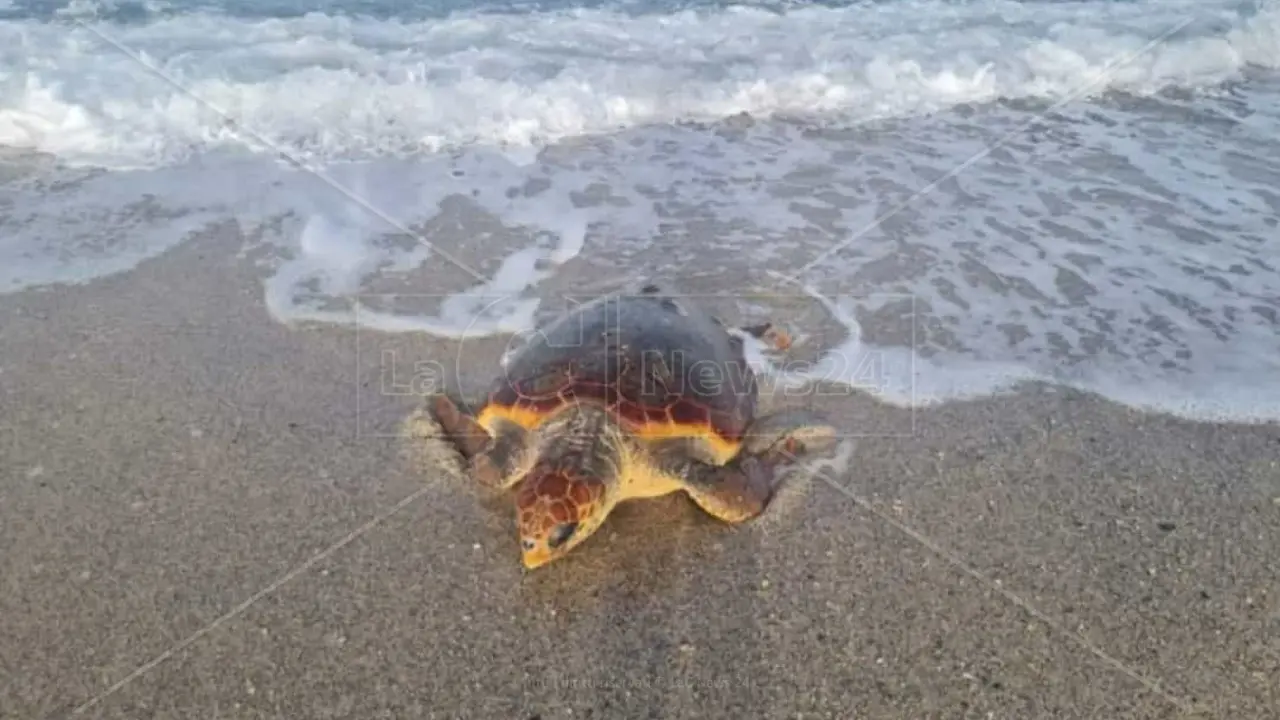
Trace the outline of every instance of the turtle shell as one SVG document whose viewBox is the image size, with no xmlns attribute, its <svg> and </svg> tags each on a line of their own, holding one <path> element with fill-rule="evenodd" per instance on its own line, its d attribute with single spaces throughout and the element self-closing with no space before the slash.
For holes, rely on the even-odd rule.
<svg viewBox="0 0 1280 720">
<path fill-rule="evenodd" d="M 756 411 L 758 380 L 746 360 L 741 339 L 729 333 L 721 322 L 694 303 L 655 292 L 634 295 L 611 295 L 580 306 L 532 332 L 532 338 L 509 358 L 504 374 L 493 383 L 480 422 L 498 415 L 532 429 L 551 413 L 572 402 L 593 401 L 606 405 L 629 431 L 644 439 L 694 437 L 720 463 L 735 455 Z"/>
</svg>

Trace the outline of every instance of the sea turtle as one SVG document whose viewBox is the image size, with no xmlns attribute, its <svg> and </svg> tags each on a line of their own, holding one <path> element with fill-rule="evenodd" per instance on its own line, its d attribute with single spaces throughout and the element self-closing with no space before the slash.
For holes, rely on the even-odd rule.
<svg viewBox="0 0 1280 720">
<path fill-rule="evenodd" d="M 540 328 L 511 357 L 482 402 L 472 406 L 455 393 L 438 393 L 429 402 L 429 411 L 469 465 L 469 475 L 484 486 L 504 490 L 514 489 L 523 565 L 532 570 L 562 556 L 589 537 L 618 502 L 684 491 L 707 513 L 734 524 L 759 515 L 775 494 L 778 466 L 795 459 L 795 454 L 821 448 L 834 436 L 834 429 L 812 412 L 792 410 L 756 417 L 758 383 L 745 355 L 743 339 L 694 302 L 651 284 L 632 294 L 609 295 L 579 306 Z M 740 330 L 782 348 L 790 341 L 767 322 Z"/>
</svg>

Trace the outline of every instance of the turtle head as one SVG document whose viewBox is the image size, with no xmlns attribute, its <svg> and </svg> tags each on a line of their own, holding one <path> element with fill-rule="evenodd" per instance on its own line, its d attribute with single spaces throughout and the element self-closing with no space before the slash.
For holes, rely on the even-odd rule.
<svg viewBox="0 0 1280 720">
<path fill-rule="evenodd" d="M 601 524 L 608 512 L 606 479 L 564 468 L 543 466 L 534 468 L 525 478 L 516 496 L 517 525 L 521 543 L 522 561 L 527 570 L 537 568 L 561 557 L 592 534 Z"/>
<path fill-rule="evenodd" d="M 626 452 L 624 435 L 610 413 L 597 403 L 575 404 L 565 407 L 545 420 L 536 433 L 534 458 L 519 484 L 515 500 L 523 563 L 527 569 L 534 569 L 560 558 L 589 537 L 599 528 L 615 503 Z"/>
</svg>

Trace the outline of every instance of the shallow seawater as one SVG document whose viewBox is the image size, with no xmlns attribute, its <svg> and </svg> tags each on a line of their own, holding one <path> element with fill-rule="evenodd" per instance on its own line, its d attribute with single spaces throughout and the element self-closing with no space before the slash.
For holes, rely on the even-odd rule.
<svg viewBox="0 0 1280 720">
<path fill-rule="evenodd" d="M 820 337 L 826 352 L 807 374 L 866 386 L 889 402 L 918 404 L 995 392 L 1035 378 L 1092 390 L 1125 403 L 1198 417 L 1280 418 L 1280 9 L 1273 3 L 1199 1 L 1037 2 L 915 0 L 824 4 L 426 4 L 404 13 L 390 3 L 277 4 L 62 4 L 9 1 L 0 13 L 0 293 L 86 281 L 128 270 L 214 224 L 237 221 L 251 253 L 267 266 L 263 304 L 273 317 L 454 337 L 519 332 L 565 293 L 590 294 L 580 279 L 684 278 L 699 291 L 739 297 L 741 307 L 840 330 Z"/>
</svg>

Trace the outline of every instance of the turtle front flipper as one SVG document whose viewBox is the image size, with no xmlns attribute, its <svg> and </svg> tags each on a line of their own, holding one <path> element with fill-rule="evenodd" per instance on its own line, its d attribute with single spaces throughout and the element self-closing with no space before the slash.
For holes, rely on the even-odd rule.
<svg viewBox="0 0 1280 720">
<path fill-rule="evenodd" d="M 428 408 L 433 418 L 439 425 L 442 431 L 464 457 L 469 460 L 481 454 L 491 442 L 492 438 L 486 430 L 478 424 L 468 404 L 461 398 L 452 394 L 440 393 L 433 396 L 428 403 Z"/>
<path fill-rule="evenodd" d="M 444 434 L 468 463 L 468 473 L 473 480 L 486 487 L 502 490 L 509 488 L 518 478 L 516 471 L 525 445 L 526 431 L 514 422 L 500 421 L 492 434 L 478 423 L 465 401 L 454 395 L 441 393 L 434 396 L 429 403 L 429 410 Z"/>
<path fill-rule="evenodd" d="M 717 466 L 690 460 L 679 477 L 683 481 L 685 491 L 702 510 L 724 522 L 734 524 L 747 521 L 761 514 L 769 504 L 778 486 L 777 462 L 754 456 L 739 456 L 725 465 Z"/>
<path fill-rule="evenodd" d="M 724 464 L 714 464 L 704 459 L 706 453 L 699 453 L 698 440 L 679 438 L 649 442 L 650 458 L 657 475 L 668 478 L 684 490 L 697 505 L 709 514 L 727 523 L 739 523 L 756 517 L 766 508 L 777 487 L 777 475 L 774 470 L 780 463 L 780 456 L 773 457 L 739 454 Z"/>
<path fill-rule="evenodd" d="M 830 447 L 836 439 L 837 430 L 816 413 L 798 409 L 788 409 L 757 417 L 747 428 L 742 450 L 742 454 L 783 461 L 794 461 L 798 455 Z"/>
<path fill-rule="evenodd" d="M 814 413 L 801 410 L 787 410 L 760 417 L 750 426 L 740 453 L 722 466 L 701 461 L 689 439 L 674 439 L 652 443 L 653 462 L 661 472 L 681 482 L 686 492 L 706 512 L 728 523 L 739 523 L 753 518 L 762 513 L 772 499 L 780 483 L 779 469 L 796 461 L 799 455 L 829 447 L 837 431 Z"/>
</svg>

